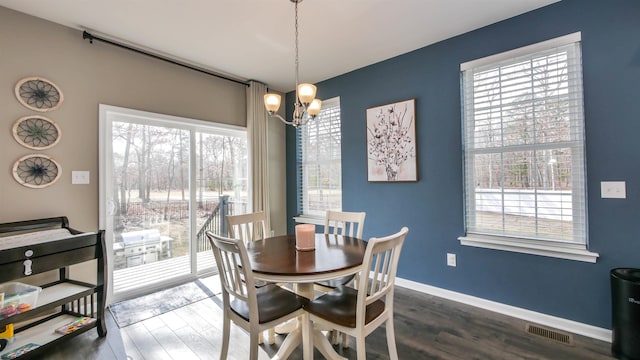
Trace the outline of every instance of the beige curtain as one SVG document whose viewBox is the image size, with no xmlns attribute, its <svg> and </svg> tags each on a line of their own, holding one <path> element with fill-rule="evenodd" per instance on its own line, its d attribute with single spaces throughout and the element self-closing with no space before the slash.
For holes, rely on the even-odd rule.
<svg viewBox="0 0 640 360">
<path fill-rule="evenodd" d="M 247 89 L 247 126 L 249 149 L 251 157 L 250 165 L 252 184 L 251 183 L 252 203 L 252 211 L 264 211 L 267 218 L 267 223 L 270 229 L 269 183 L 268 160 L 268 141 L 267 114 L 263 102 L 263 97 L 267 90 L 266 85 L 255 81 L 249 81 L 249 86 Z"/>
</svg>

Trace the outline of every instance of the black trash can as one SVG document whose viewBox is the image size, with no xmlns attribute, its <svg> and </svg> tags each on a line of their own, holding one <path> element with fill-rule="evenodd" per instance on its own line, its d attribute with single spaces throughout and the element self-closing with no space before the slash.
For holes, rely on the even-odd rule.
<svg viewBox="0 0 640 360">
<path fill-rule="evenodd" d="M 612 316 L 612 354 L 619 359 L 630 360 L 640 360 L 640 269 L 626 268 L 619 268 L 611 270 Z"/>
</svg>

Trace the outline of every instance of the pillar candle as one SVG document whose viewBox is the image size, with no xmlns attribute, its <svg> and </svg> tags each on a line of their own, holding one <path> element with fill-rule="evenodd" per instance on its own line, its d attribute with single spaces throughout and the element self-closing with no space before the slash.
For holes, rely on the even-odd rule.
<svg viewBox="0 0 640 360">
<path fill-rule="evenodd" d="M 315 225 L 311 224 L 300 224 L 295 226 L 296 236 L 296 250 L 315 250 Z"/>
</svg>

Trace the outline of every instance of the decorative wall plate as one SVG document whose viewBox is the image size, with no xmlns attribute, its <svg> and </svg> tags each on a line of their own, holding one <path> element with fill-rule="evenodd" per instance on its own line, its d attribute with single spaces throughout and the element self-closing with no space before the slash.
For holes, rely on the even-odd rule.
<svg viewBox="0 0 640 360">
<path fill-rule="evenodd" d="M 31 154 L 23 157 L 16 161 L 13 167 L 13 175 L 17 182 L 24 186 L 32 188 L 43 188 L 53 184 L 58 180 L 62 172 L 61 166 L 54 160 L 48 156 L 40 154 Z"/>
<path fill-rule="evenodd" d="M 42 150 L 50 148 L 56 145 L 59 141 L 61 137 L 61 131 L 57 124 L 52 120 L 42 116 L 33 115 L 31 116 L 26 116 L 19 119 L 13 124 L 13 135 L 16 141 L 25 147 L 36 150 Z"/>
<path fill-rule="evenodd" d="M 64 99 L 63 94 L 59 87 L 52 82 L 44 78 L 38 77 L 28 77 L 20 80 L 15 87 L 15 94 L 19 102 L 26 107 L 34 111 L 45 112 L 51 111 L 57 109 L 62 103 Z"/>
</svg>

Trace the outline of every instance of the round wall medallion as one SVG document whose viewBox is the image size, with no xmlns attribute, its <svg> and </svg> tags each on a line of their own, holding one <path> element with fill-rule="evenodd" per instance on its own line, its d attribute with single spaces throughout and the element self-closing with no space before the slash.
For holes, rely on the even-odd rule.
<svg viewBox="0 0 640 360">
<path fill-rule="evenodd" d="M 48 156 L 39 154 L 31 154 L 23 157 L 16 161 L 13 167 L 13 175 L 17 182 L 18 182 L 24 186 L 32 188 L 44 188 L 56 182 L 59 178 L 62 172 L 60 165 L 54 160 Z"/>
<path fill-rule="evenodd" d="M 61 130 L 55 122 L 43 116 L 34 115 L 32 116 L 26 116 L 19 119 L 13 124 L 13 135 L 16 141 L 25 147 L 36 150 L 41 150 L 50 148 L 56 145 L 59 141 L 61 137 Z"/>
<path fill-rule="evenodd" d="M 15 88 L 15 94 L 19 102 L 24 106 L 34 111 L 45 112 L 51 111 L 57 109 L 62 103 L 64 99 L 62 92 L 59 87 L 49 80 L 39 77 L 27 77 L 19 81 Z"/>
</svg>

